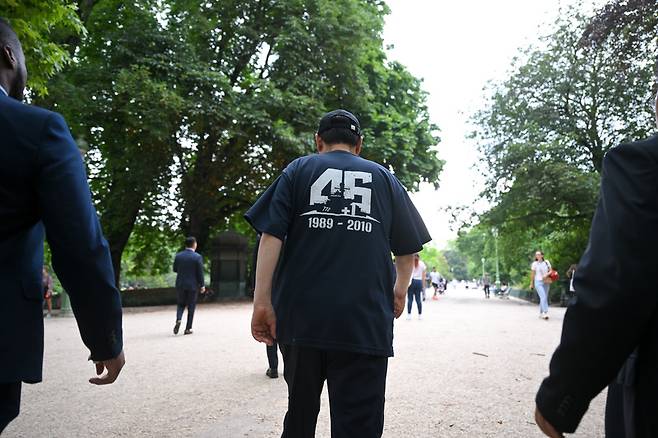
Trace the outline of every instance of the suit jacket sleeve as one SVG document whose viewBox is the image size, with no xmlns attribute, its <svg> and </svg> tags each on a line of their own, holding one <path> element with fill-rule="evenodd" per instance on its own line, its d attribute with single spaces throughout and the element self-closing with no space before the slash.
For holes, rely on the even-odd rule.
<svg viewBox="0 0 658 438">
<path fill-rule="evenodd" d="M 122 349 L 122 311 L 120 294 L 116 287 L 108 244 L 103 236 L 98 218 L 91 199 L 90 192 L 81 156 L 64 120 L 59 114 L 52 114 L 46 123 L 38 151 L 39 173 L 36 186 L 42 218 L 52 253 L 53 267 L 69 296 L 83 341 L 91 352 L 91 359 L 98 361 L 116 357 Z"/>
<path fill-rule="evenodd" d="M 575 274 L 576 301 L 568 308 L 565 316 L 561 341 L 552 358 L 549 377 L 543 381 L 536 398 L 537 406 L 546 419 L 562 432 L 574 432 L 593 398 L 612 381 L 629 355 L 638 344 L 651 318 L 655 316 L 657 301 L 655 290 L 655 250 L 657 246 L 658 213 L 656 191 L 658 184 L 656 159 L 640 144 L 630 144 L 611 149 L 604 160 L 599 203 L 593 220 L 588 247 Z"/>
<path fill-rule="evenodd" d="M 205 282 L 204 276 L 203 259 L 201 255 L 199 255 L 197 259 L 196 271 L 197 283 L 200 289 L 204 286 Z"/>
<path fill-rule="evenodd" d="M 178 255 L 176 255 L 174 259 L 173 268 L 173 272 L 178 273 Z"/>
</svg>

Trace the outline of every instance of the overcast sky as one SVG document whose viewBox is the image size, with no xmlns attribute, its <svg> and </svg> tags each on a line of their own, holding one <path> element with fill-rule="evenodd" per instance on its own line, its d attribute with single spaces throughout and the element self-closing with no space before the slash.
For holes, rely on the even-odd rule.
<svg viewBox="0 0 658 438">
<path fill-rule="evenodd" d="M 537 41 L 540 32 L 545 33 L 547 24 L 554 21 L 562 7 L 577 0 L 474 0 L 458 2 L 443 0 L 386 0 L 392 12 L 387 18 L 384 36 L 386 45 L 394 45 L 388 58 L 402 62 L 414 76 L 424 78 L 424 90 L 430 93 L 428 103 L 431 119 L 441 128 L 439 156 L 447 162 L 441 177 L 441 187 L 436 191 L 430 186 L 424 186 L 412 198 L 424 219 L 433 238 L 433 244 L 441 248 L 457 234 L 450 228 L 448 215 L 440 210 L 446 206 L 472 205 L 482 187 L 482 177 L 472 169 L 478 158 L 475 144 L 465 138 L 470 131 L 467 118 L 483 104 L 483 88 L 489 80 L 503 79 L 519 49 Z M 589 1 L 594 5 L 603 1 Z"/>
</svg>

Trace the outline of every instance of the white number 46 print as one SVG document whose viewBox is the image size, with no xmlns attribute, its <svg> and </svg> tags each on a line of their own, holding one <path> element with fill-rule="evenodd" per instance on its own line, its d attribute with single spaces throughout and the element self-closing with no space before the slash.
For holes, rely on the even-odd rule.
<svg viewBox="0 0 658 438">
<path fill-rule="evenodd" d="M 330 193 L 335 196 L 338 195 L 348 200 L 355 200 L 356 195 L 360 197 L 360 202 L 353 202 L 352 205 L 357 208 L 364 214 L 370 214 L 371 210 L 371 189 L 366 187 L 357 186 L 357 180 L 362 184 L 372 183 L 372 174 L 367 172 L 355 171 L 344 171 L 337 169 L 329 168 L 312 184 L 310 194 L 310 205 L 325 204 L 329 201 L 329 196 L 321 194 L 330 184 Z"/>
</svg>

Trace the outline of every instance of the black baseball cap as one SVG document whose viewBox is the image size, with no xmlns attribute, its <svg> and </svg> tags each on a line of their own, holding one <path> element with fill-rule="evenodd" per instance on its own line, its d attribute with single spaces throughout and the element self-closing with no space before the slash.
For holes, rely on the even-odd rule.
<svg viewBox="0 0 658 438">
<path fill-rule="evenodd" d="M 330 129 L 335 128 L 347 129 L 360 136 L 361 132 L 360 124 L 357 118 L 350 112 L 342 109 L 338 109 L 325 114 L 320 121 L 317 133 L 320 134 Z"/>
</svg>

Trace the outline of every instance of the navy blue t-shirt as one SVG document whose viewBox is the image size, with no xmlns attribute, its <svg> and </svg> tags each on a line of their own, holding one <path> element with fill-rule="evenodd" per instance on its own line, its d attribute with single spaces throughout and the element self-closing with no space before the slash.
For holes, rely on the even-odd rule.
<svg viewBox="0 0 658 438">
<path fill-rule="evenodd" d="M 258 232 L 270 234 L 285 241 L 272 292 L 272 300 L 277 319 L 277 339 L 279 343 L 335 350 L 343 350 L 392 357 L 394 283 L 395 273 L 391 254 L 406 255 L 418 252 L 431 238 L 420 216 L 401 183 L 384 167 L 345 151 L 335 151 L 300 158 L 293 161 L 244 216 Z"/>
</svg>

